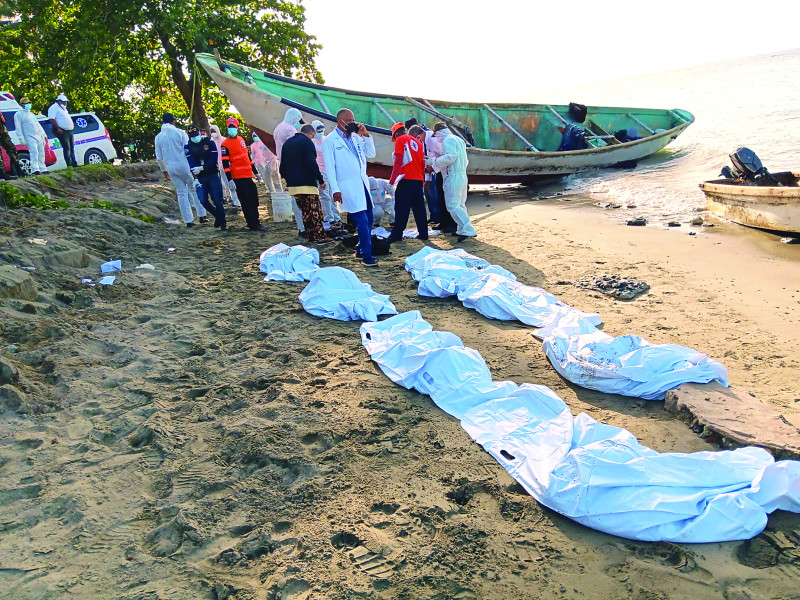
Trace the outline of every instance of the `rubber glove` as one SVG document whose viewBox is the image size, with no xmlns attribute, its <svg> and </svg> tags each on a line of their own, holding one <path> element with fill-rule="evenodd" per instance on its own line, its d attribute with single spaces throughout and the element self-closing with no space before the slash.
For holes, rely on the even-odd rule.
<svg viewBox="0 0 800 600">
<path fill-rule="evenodd" d="M 194 175 L 198 175 L 203 169 L 203 167 L 201 166 L 196 166 L 195 168 L 194 166 L 191 170 Z"/>
<path fill-rule="evenodd" d="M 228 183 L 228 188 L 232 191 L 236 191 L 236 186 L 234 181 L 233 180 L 229 180 Z"/>
<path fill-rule="evenodd" d="M 434 159 L 432 158 L 427 157 L 426 156 L 425 161 L 426 166 L 431 166 L 431 168 L 434 164 Z"/>
</svg>

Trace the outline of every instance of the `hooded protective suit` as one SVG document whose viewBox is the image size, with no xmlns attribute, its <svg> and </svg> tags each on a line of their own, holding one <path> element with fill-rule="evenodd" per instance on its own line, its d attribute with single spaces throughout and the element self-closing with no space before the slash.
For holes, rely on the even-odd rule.
<svg viewBox="0 0 800 600">
<path fill-rule="evenodd" d="M 442 171 L 446 206 L 448 211 L 457 225 L 457 234 L 462 236 L 475 237 L 477 233 L 471 223 L 465 207 L 467 196 L 467 169 L 468 161 L 465 142 L 454 134 L 448 129 L 443 129 L 435 133 L 434 138 L 439 137 L 442 141 L 442 155 L 434 159 L 427 159 L 428 164 Z"/>
<path fill-rule="evenodd" d="M 47 168 L 45 164 L 45 146 L 46 134 L 35 114 L 29 110 L 17 110 L 14 116 L 14 121 L 16 132 L 22 137 L 24 142 L 28 147 L 31 173 L 39 173 L 46 172 Z"/>
<path fill-rule="evenodd" d="M 273 133 L 278 160 L 280 161 L 283 144 L 297 133 L 298 129 L 298 125 L 302 117 L 302 113 L 297 108 L 289 108 L 285 114 L 283 122 L 277 125 Z M 302 220 L 302 215 L 296 203 L 294 197 L 292 197 L 292 209 L 296 224 L 300 233 L 305 230 Z"/>
<path fill-rule="evenodd" d="M 325 189 L 320 189 L 320 200 L 323 208 L 324 222 L 329 224 L 334 223 L 341 222 L 338 208 L 332 198 L 328 183 L 326 172 L 322 146 L 326 136 L 324 134 L 324 124 L 318 120 L 313 120 L 312 125 L 315 129 L 315 136 L 313 140 L 317 153 L 317 163 L 324 180 L 325 185 Z M 322 132 L 316 131 L 321 128 Z"/>
<path fill-rule="evenodd" d="M 387 181 L 383 179 L 377 179 L 373 177 L 368 177 L 370 193 L 373 206 L 373 225 L 378 227 L 381 223 L 382 217 L 386 216 L 389 224 L 393 224 L 395 219 L 394 210 L 394 187 Z"/>
<path fill-rule="evenodd" d="M 269 193 L 273 193 L 277 191 L 283 191 L 278 170 L 278 158 L 254 133 L 253 137 L 254 141 L 250 148 L 253 161 L 264 183 L 268 189 Z"/>
<path fill-rule="evenodd" d="M 195 187 L 195 179 L 189 167 L 184 148 L 189 141 L 186 132 L 178 129 L 170 123 L 164 123 L 159 134 L 155 137 L 155 152 L 157 161 L 162 172 L 167 172 L 176 190 L 180 212 L 185 223 L 191 223 L 195 221 L 192 212 L 192 205 L 194 205 L 199 217 L 206 217 L 207 213 L 196 194 Z"/>
<path fill-rule="evenodd" d="M 225 138 L 221 134 L 218 126 L 213 124 L 210 128 L 211 138 L 217 146 L 218 158 L 218 167 L 223 190 L 223 196 L 231 201 L 234 207 L 242 207 L 236 191 L 229 188 L 227 178 L 222 163 L 221 145 Z"/>
</svg>

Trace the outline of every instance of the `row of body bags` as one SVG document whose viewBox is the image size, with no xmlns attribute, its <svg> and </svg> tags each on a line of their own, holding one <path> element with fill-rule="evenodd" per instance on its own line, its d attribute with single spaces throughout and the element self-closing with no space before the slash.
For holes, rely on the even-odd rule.
<svg viewBox="0 0 800 600">
<path fill-rule="evenodd" d="M 317 270 L 300 296 L 305 309 L 318 316 L 343 320 L 365 320 L 361 328 L 362 345 L 391 381 L 430 396 L 439 407 L 459 420 L 470 436 L 487 450 L 532 496 L 548 507 L 591 528 L 632 539 L 683 542 L 715 542 L 751 538 L 765 527 L 768 513 L 778 509 L 800 512 L 800 461 L 776 461 L 760 448 L 744 448 L 733 451 L 661 454 L 641 445 L 629 431 L 598 423 L 583 413 L 574 419 L 567 405 L 551 390 L 543 386 L 493 381 L 482 356 L 451 333 L 434 331 L 417 311 L 406 312 L 377 323 L 377 315 L 397 313 L 388 296 L 376 293 L 348 270 L 336 267 Z"/>
<path fill-rule="evenodd" d="M 800 512 L 800 461 L 776 461 L 764 449 L 749 447 L 730 451 L 662 454 L 641 445 L 629 431 L 597 422 L 585 414 L 573 417 L 568 407 L 554 392 L 545 386 L 494 381 L 482 357 L 452 333 L 435 331 L 415 310 L 378 322 L 366 322 L 361 327 L 362 343 L 371 357 L 394 383 L 430 396 L 441 409 L 458 419 L 470 436 L 481 445 L 540 503 L 588 527 L 623 537 L 645 541 L 716 542 L 751 538 L 764 530 L 768 513 L 778 509 Z"/>
<path fill-rule="evenodd" d="M 468 308 L 474 309 L 488 318 L 503 320 L 516 320 L 536 328 L 533 335 L 541 339 L 548 359 L 562 376 L 579 386 L 600 391 L 648 399 L 663 399 L 666 391 L 685 383 L 706 383 L 716 380 L 727 387 L 727 371 L 723 365 L 692 349 L 673 344 L 653 345 L 639 336 L 629 335 L 614 338 L 596 328 L 601 322 L 599 314 L 581 312 L 565 304 L 544 290 L 517 282 L 515 274 L 459 249 L 447 251 L 426 247 L 406 259 L 405 267 L 417 283 L 419 295 L 440 298 L 455 296 Z"/>
</svg>

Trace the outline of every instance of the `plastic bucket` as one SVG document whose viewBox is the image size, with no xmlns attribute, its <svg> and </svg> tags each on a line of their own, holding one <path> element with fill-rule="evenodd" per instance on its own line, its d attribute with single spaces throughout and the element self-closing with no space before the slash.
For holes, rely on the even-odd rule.
<svg viewBox="0 0 800 600">
<path fill-rule="evenodd" d="M 272 206 L 272 217 L 274 222 L 287 222 L 293 220 L 291 197 L 288 192 L 275 192 L 270 194 Z"/>
</svg>

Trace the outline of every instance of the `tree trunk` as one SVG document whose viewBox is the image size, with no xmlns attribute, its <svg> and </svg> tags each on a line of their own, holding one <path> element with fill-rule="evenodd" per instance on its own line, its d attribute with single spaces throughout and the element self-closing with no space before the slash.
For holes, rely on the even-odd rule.
<svg viewBox="0 0 800 600">
<path fill-rule="evenodd" d="M 171 42 L 168 36 L 159 31 L 158 35 L 169 62 L 171 76 L 183 99 L 191 113 L 190 117 L 193 124 L 204 130 L 208 133 L 210 129 L 209 123 L 202 98 L 202 84 L 197 72 L 193 69 L 201 68 L 195 64 L 190 65 L 190 78 L 187 80 L 183 72 L 183 64 L 180 60 L 178 50 Z"/>
</svg>

